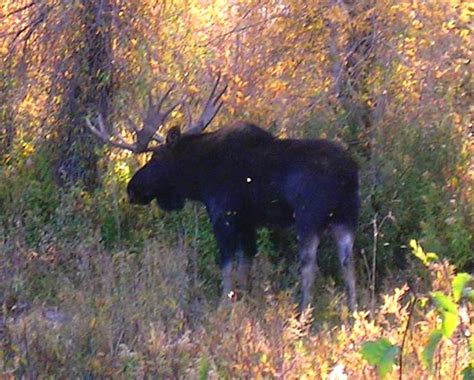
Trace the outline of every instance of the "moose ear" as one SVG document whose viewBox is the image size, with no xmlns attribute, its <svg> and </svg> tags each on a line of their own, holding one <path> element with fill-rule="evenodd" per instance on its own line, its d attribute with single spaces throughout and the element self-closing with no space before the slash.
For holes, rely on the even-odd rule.
<svg viewBox="0 0 474 380">
<path fill-rule="evenodd" d="M 174 148 L 177 144 L 181 138 L 181 132 L 179 127 L 175 126 L 175 127 L 170 128 L 166 136 L 166 146 L 170 148 Z"/>
</svg>

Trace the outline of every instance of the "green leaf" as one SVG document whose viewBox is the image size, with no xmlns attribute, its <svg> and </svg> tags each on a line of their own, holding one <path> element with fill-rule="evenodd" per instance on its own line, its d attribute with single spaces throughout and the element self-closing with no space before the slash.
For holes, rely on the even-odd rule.
<svg viewBox="0 0 474 380">
<path fill-rule="evenodd" d="M 474 289 L 470 288 L 466 288 L 465 290 L 466 298 L 472 303 L 474 303 Z"/>
<path fill-rule="evenodd" d="M 474 380 L 474 366 L 472 363 L 465 368 L 461 373 L 463 376 L 463 380 Z"/>
<path fill-rule="evenodd" d="M 454 301 L 458 302 L 460 299 L 463 293 L 464 287 L 468 284 L 471 279 L 471 275 L 467 273 L 458 273 L 453 280 L 452 285 L 453 297 Z"/>
<path fill-rule="evenodd" d="M 207 359 L 208 358 L 202 357 L 199 364 L 199 370 L 198 379 L 201 380 L 206 380 L 208 379 L 209 371 L 209 363 Z"/>
<path fill-rule="evenodd" d="M 431 293 L 432 297 L 435 302 L 436 306 L 442 317 L 442 330 L 443 334 L 446 338 L 450 338 L 456 329 L 459 323 L 459 318 L 458 314 L 457 305 L 452 298 L 440 292 Z"/>
<path fill-rule="evenodd" d="M 442 315 L 443 319 L 442 328 L 443 333 L 446 338 L 450 338 L 452 336 L 456 329 L 459 323 L 459 318 L 458 314 L 455 314 L 446 312 Z"/>
<path fill-rule="evenodd" d="M 435 351 L 439 343 L 443 336 L 443 332 L 440 330 L 436 330 L 431 333 L 431 334 L 429 338 L 428 343 L 422 353 L 422 358 L 423 362 L 427 368 L 431 371 L 432 371 L 433 359 Z"/>
<path fill-rule="evenodd" d="M 453 299 L 449 296 L 448 296 L 441 292 L 437 291 L 438 292 L 432 292 L 431 295 L 439 311 L 444 311 L 457 314 L 457 306 Z"/>
<path fill-rule="evenodd" d="M 395 359 L 399 351 L 399 347 L 391 343 L 388 339 L 384 338 L 379 338 L 378 340 L 374 341 L 365 342 L 362 346 L 361 353 L 363 357 L 368 363 L 377 367 L 380 377 L 383 378 L 390 372 L 392 371 Z"/>
</svg>

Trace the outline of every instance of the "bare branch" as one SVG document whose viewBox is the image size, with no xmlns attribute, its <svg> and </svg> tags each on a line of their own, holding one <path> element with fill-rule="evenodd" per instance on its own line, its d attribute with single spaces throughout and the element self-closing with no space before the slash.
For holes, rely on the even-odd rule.
<svg viewBox="0 0 474 380">
<path fill-rule="evenodd" d="M 37 2 L 33 1 L 31 3 L 16 9 L 0 17 L 0 20 L 6 18 L 7 18 L 17 13 L 20 13 L 30 8 L 35 5 L 37 4 L 35 3 Z"/>
</svg>

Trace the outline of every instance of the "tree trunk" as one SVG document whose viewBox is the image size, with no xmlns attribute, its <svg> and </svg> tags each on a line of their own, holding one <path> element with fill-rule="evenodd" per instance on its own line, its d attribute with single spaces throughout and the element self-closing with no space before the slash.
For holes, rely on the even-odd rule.
<svg viewBox="0 0 474 380">
<path fill-rule="evenodd" d="M 373 131 L 374 126 L 382 116 L 384 103 L 378 99 L 371 99 L 366 83 L 367 79 L 370 74 L 370 69 L 375 59 L 373 52 L 376 41 L 376 32 L 374 28 L 375 15 L 368 17 L 365 21 L 365 27 L 358 25 L 357 20 L 358 12 L 366 12 L 371 6 L 371 2 L 359 3 L 352 0 L 347 0 L 335 3 L 336 7 L 343 6 L 349 17 L 350 22 L 346 27 L 349 31 L 349 36 L 344 46 L 338 46 L 338 39 L 341 25 L 330 24 L 331 33 L 330 44 L 330 51 L 334 58 L 332 72 L 334 79 L 333 90 L 342 108 L 345 112 L 348 124 L 352 127 L 355 137 L 360 141 L 360 145 L 364 154 L 369 160 L 372 155 Z M 369 104 L 378 104 L 375 108 Z"/>
<path fill-rule="evenodd" d="M 95 149 L 95 139 L 84 125 L 84 118 L 90 112 L 99 112 L 107 118 L 112 94 L 112 87 L 111 16 L 109 0 L 81 0 L 81 14 L 82 32 L 76 48 L 71 57 L 74 61 L 72 65 L 72 78 L 63 82 L 68 86 L 64 92 L 63 106 L 60 112 L 60 118 L 58 138 L 59 148 L 59 156 L 56 162 L 56 170 L 58 182 L 62 185 L 83 184 L 89 191 L 98 185 L 97 156 Z M 66 72 L 61 74 L 66 77 Z"/>
<path fill-rule="evenodd" d="M 6 154 L 10 153 L 16 133 L 11 103 L 9 103 L 10 89 L 10 73 L 6 68 L 4 72 L 1 73 L 0 82 L 0 161 Z"/>
</svg>

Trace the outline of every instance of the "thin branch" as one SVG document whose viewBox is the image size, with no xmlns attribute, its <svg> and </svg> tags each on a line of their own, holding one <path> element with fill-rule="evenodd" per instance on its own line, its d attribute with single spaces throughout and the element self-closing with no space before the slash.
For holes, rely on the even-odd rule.
<svg viewBox="0 0 474 380">
<path fill-rule="evenodd" d="M 376 213 L 372 221 L 373 233 L 372 261 L 372 271 L 371 278 L 372 276 L 372 281 L 370 285 L 371 295 L 371 302 L 370 315 L 372 320 L 374 319 L 375 311 L 375 295 L 376 267 L 377 249 L 379 230 L 377 222 L 378 217 L 378 213 Z"/>
<path fill-rule="evenodd" d="M 229 36 L 233 34 L 238 33 L 245 31 L 249 29 L 255 28 L 275 19 L 287 16 L 284 14 L 278 14 L 273 16 L 265 18 L 265 19 L 254 23 L 242 26 L 236 26 L 230 30 L 221 34 L 220 35 L 213 38 L 207 42 L 204 46 L 208 46 L 219 40 L 222 40 Z"/>
<path fill-rule="evenodd" d="M 37 26 L 43 22 L 44 20 L 44 15 L 43 15 L 39 17 L 36 22 L 33 23 L 23 38 L 23 54 L 24 52 L 25 54 L 28 43 L 29 40 L 35 31 Z"/>
<path fill-rule="evenodd" d="M 30 8 L 35 5 L 37 4 L 35 3 L 37 2 L 33 1 L 29 4 L 14 10 L 2 16 L 0 16 L 0 20 L 7 18 L 17 13 L 20 13 Z"/>
<path fill-rule="evenodd" d="M 415 293 L 413 298 L 411 302 L 409 311 L 408 318 L 401 345 L 400 349 L 399 362 L 399 380 L 402 380 L 403 362 L 403 352 L 406 340 L 407 335 L 414 310 L 414 308 L 418 299 L 416 293 Z"/>
<path fill-rule="evenodd" d="M 36 29 L 36 27 L 44 21 L 49 11 L 45 11 L 47 12 L 42 12 L 28 24 L 21 28 L 16 32 L 15 31 L 14 36 L 12 39 L 10 43 L 10 47 L 14 45 L 16 41 L 23 33 L 27 31 L 26 35 L 22 38 L 23 42 L 27 44 L 28 40 Z M 12 33 L 14 32 L 10 33 L 8 34 L 14 34 Z"/>
</svg>

